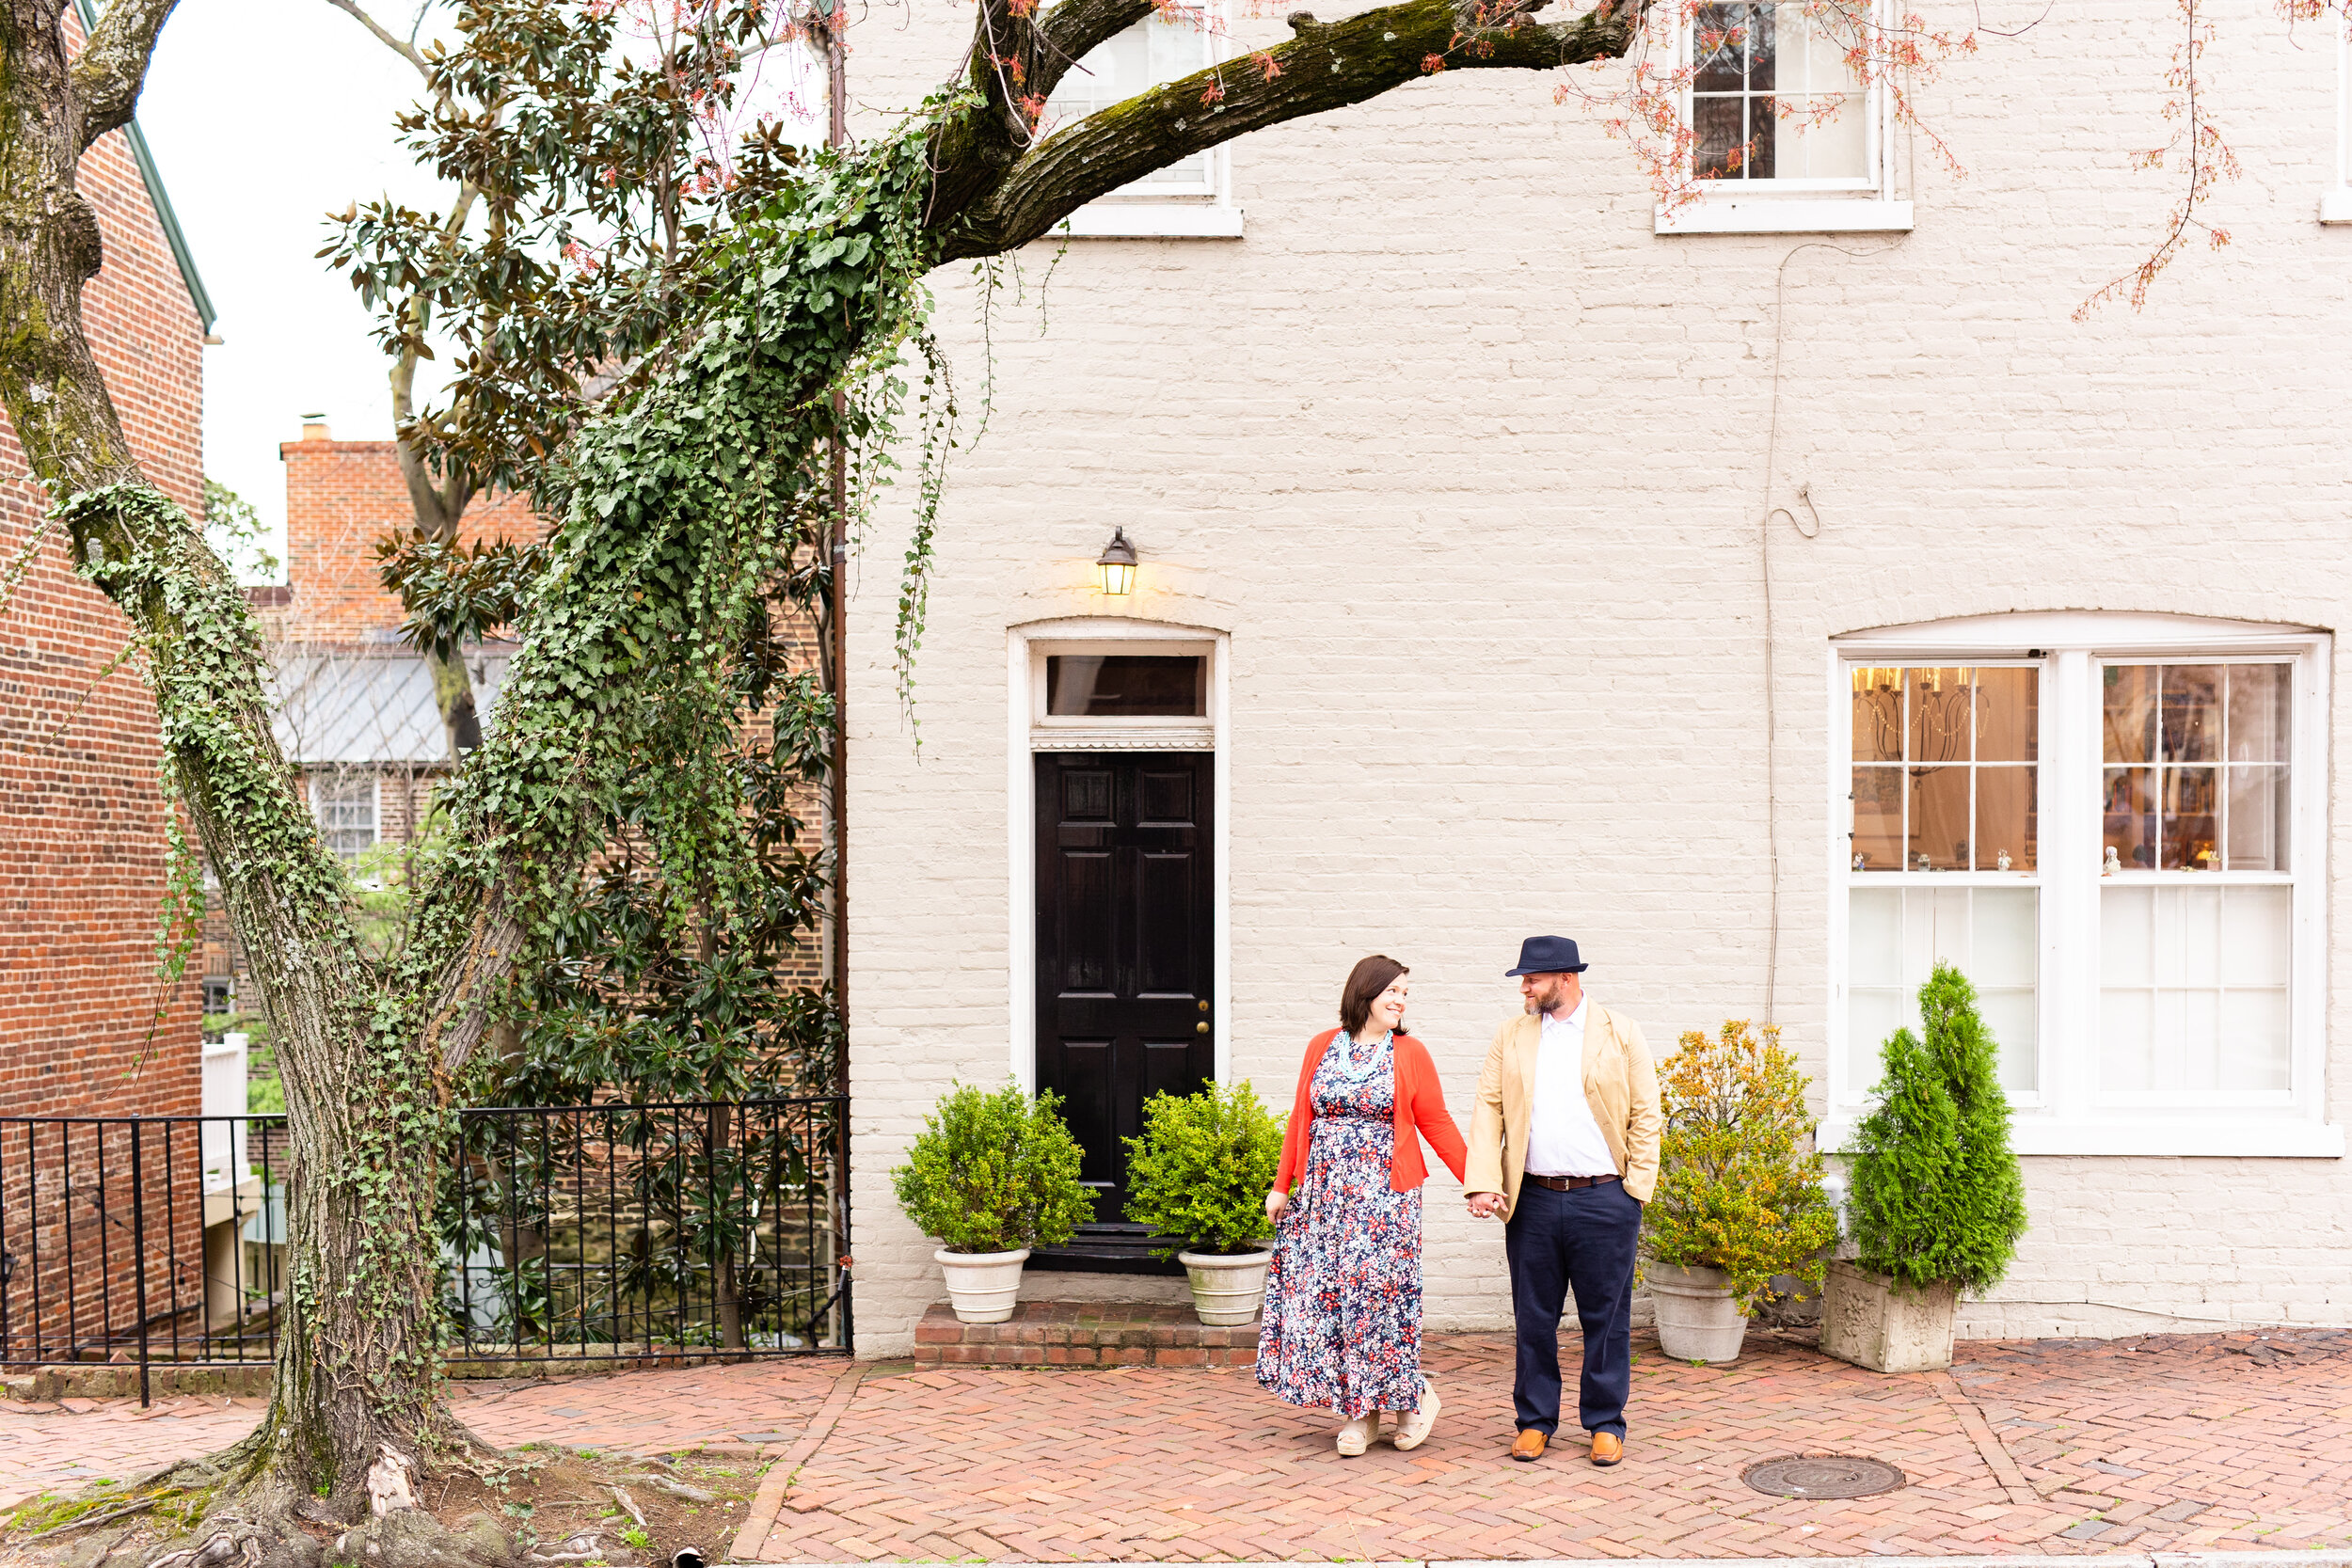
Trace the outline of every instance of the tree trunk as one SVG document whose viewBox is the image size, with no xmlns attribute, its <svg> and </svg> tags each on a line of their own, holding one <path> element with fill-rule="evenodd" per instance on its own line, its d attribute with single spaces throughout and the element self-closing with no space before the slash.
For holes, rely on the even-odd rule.
<svg viewBox="0 0 2352 1568">
<path fill-rule="evenodd" d="M 438 1099 L 431 1061 L 416 1049 L 416 1021 L 388 1016 L 359 942 L 345 875 L 323 847 L 275 739 L 262 683 L 267 657 L 242 594 L 187 515 L 147 484 L 135 465 L 81 324 L 81 290 L 102 261 L 96 216 L 73 186 L 80 155 L 92 139 L 127 121 L 149 50 L 171 0 L 114 0 L 78 64 L 69 64 L 59 0 L 0 0 L 0 397 L 37 479 L 60 498 L 74 560 L 129 617 L 146 656 L 165 737 L 167 787 L 199 835 L 261 989 L 287 1092 L 292 1149 L 289 1203 L 292 1268 L 282 1308 L 276 1394 L 266 1425 L 237 1451 L 244 1479 L 265 1479 L 279 1505 L 321 1490 L 347 1507 L 386 1446 L 411 1458 L 431 1442 L 463 1437 L 434 1430 L 432 1315 L 418 1308 L 439 1298 L 430 1225 Z M 107 62 L 129 59 L 129 80 L 97 74 Z"/>
</svg>

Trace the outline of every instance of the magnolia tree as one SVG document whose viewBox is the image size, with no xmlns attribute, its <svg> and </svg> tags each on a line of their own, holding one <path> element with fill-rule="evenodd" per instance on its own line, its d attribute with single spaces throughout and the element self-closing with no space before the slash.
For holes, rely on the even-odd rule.
<svg viewBox="0 0 2352 1568">
<path fill-rule="evenodd" d="M 585 880 L 621 840 L 663 891 L 644 914 L 674 933 L 729 932 L 764 908 L 762 793 L 777 769 L 824 768 L 830 701 L 778 662 L 772 607 L 822 596 L 839 562 L 826 546 L 913 407 L 931 268 L 1016 249 L 1092 198 L 1248 132 L 1356 103 L 1422 77 L 1471 69 L 1541 73 L 1628 56 L 1697 13 L 1638 0 L 1553 17 L 1541 0 L 1402 0 L 1328 23 L 1295 13 L 1285 40 L 1060 126 L 1045 120 L 1047 99 L 1081 56 L 1174 0 L 974 0 L 970 45 L 926 106 L 851 149 L 801 156 L 760 132 L 688 147 L 726 117 L 748 63 L 777 48 L 830 43 L 837 0 L 787 13 L 755 0 L 662 0 L 666 41 L 629 36 L 615 0 L 464 0 L 455 49 L 416 55 L 428 92 L 405 130 L 458 194 L 440 214 L 354 210 L 334 254 L 386 311 L 399 376 L 439 342 L 456 355 L 447 398 L 407 410 L 403 451 L 421 520 L 492 482 L 524 486 L 556 528 L 516 615 L 524 633 L 491 725 L 441 794 L 447 829 L 388 942 L 370 940 L 348 877 L 323 845 L 272 731 L 266 645 L 222 561 L 135 464 L 80 324 L 81 289 L 100 265 L 98 227 L 73 179 L 93 140 L 127 123 L 169 0 L 112 0 L 78 57 L 68 47 L 60 0 L 0 0 L 0 397 L 76 566 L 130 618 L 161 715 L 169 791 L 200 838 L 253 968 L 283 1074 L 293 1149 L 290 1270 L 271 1410 L 250 1439 L 226 1453 L 145 1482 L 125 1506 L 175 1488 L 201 1562 L 313 1562 L 321 1552 L 303 1521 L 344 1527 L 340 1561 L 480 1554 L 405 1502 L 418 1469 L 466 1465 L 476 1446 L 441 1401 L 434 1199 L 463 1075 L 515 1001 L 516 970 L 564 941 Z M 1845 0 L 1808 0 L 1863 77 L 1927 70 L 1953 40 Z M 1671 113 L 1677 73 L 1636 59 L 1623 71 L 1611 118 L 1673 186 L 1689 147 Z M 746 763 L 738 739 L 764 723 L 780 750 Z M 918 538 L 938 498 L 934 466 L 919 487 Z M 902 622 L 920 622 L 919 575 L 901 600 Z M 833 482 L 833 451 L 850 453 L 848 485 Z"/>
</svg>

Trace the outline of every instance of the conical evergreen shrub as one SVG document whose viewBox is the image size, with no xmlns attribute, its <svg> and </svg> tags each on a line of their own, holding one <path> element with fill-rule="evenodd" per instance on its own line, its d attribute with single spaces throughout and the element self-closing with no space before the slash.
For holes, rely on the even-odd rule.
<svg viewBox="0 0 2352 1568">
<path fill-rule="evenodd" d="M 2004 1277 L 2027 1224 L 2021 1171 L 2010 1146 L 2009 1106 L 1997 1079 L 1995 1043 L 1978 1012 L 1975 988 L 1956 967 L 1940 962 L 1919 992 L 1925 1040 L 1901 1028 L 1884 1043 L 1877 1103 L 1858 1130 L 1851 1198 L 1861 1267 L 1915 1289 L 1945 1279 L 1979 1295 Z"/>
</svg>

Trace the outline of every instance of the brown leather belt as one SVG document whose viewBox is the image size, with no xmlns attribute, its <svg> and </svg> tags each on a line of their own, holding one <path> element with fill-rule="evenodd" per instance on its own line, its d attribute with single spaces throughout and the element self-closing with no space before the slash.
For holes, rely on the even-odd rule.
<svg viewBox="0 0 2352 1568">
<path fill-rule="evenodd" d="M 1524 1180 L 1555 1191 L 1565 1191 L 1620 1181 L 1621 1178 L 1616 1175 L 1594 1176 L 1551 1176 L 1525 1173 Z"/>
</svg>

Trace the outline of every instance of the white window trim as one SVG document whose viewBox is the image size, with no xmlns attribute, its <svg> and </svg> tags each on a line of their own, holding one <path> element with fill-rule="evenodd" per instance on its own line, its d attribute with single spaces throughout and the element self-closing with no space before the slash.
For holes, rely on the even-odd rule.
<svg viewBox="0 0 2352 1568">
<path fill-rule="evenodd" d="M 1048 239 L 1242 239 L 1244 232 L 1244 209 L 1232 204 L 1229 147 L 1221 145 L 1210 150 L 1212 175 L 1205 187 L 1173 188 L 1147 195 L 1131 192 L 1114 193 L 1096 199 L 1052 227 Z M 1209 53 L 1212 64 L 1222 63 L 1232 55 L 1224 0 L 1201 0 L 1209 28 Z"/>
<path fill-rule="evenodd" d="M 2066 612 L 1992 616 L 1878 629 L 1832 640 L 1826 667 L 1829 878 L 1826 1114 L 1819 1140 L 1825 1152 L 1849 1152 L 1871 1085 L 1848 1083 L 1846 986 L 1849 858 L 1851 665 L 1974 663 L 2042 652 L 2045 658 L 2040 785 L 2044 800 L 2090 798 L 2104 764 L 2095 725 L 2068 724 L 2063 715 L 2094 702 L 2098 662 L 2109 658 L 2289 656 L 2296 670 L 2291 831 L 2296 891 L 2291 949 L 2291 1089 L 2287 1095 L 2101 1096 L 2096 1085 L 2098 972 L 2059 950 L 2067 932 L 2095 941 L 2100 880 L 2090 821 L 2061 810 L 2041 814 L 2037 1091 L 2013 1097 L 2012 1146 L 2023 1154 L 2343 1157 L 2344 1131 L 2325 1119 L 2329 638 L 2307 628 L 2169 615 Z M 2017 883 L 1999 874 L 1929 873 L 1916 879 L 1940 886 Z"/>
<path fill-rule="evenodd" d="M 1231 1082 L 1232 990 L 1231 858 L 1231 762 L 1229 726 L 1229 635 L 1214 628 L 1104 617 L 1045 620 L 1008 628 L 1008 819 L 1009 1072 L 1027 1093 L 1036 1088 L 1035 753 L 1041 751 L 1213 749 L 1212 1021 L 1215 1080 Z M 1205 721 L 1155 718 L 1052 720 L 1044 712 L 1044 658 L 1050 653 L 1148 652 L 1203 653 L 1210 658 Z"/>
<path fill-rule="evenodd" d="M 1840 111 L 1864 113 L 1868 176 L 1859 181 L 1779 180 L 1698 181 L 1699 198 L 1677 205 L 1657 204 L 1653 212 L 1654 234 L 1662 235 L 1741 233 L 1906 232 L 1915 227 L 1913 202 L 1893 198 L 1892 137 L 1887 134 L 1885 84 L 1878 81 L 1865 90 L 1861 103 Z M 1677 65 L 1687 72 L 1692 62 L 1692 28 L 1687 21 L 1679 29 Z M 1678 98 L 1683 125 L 1693 125 L 1693 88 L 1686 84 Z"/>
<path fill-rule="evenodd" d="M 2352 225 L 2352 13 L 2338 16 L 2338 79 L 2336 98 L 2337 161 L 2335 184 L 2322 193 L 2318 220 L 2324 225 Z"/>
</svg>

